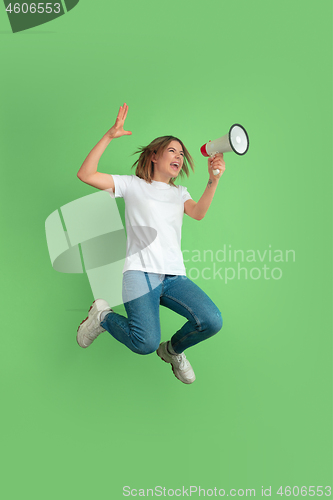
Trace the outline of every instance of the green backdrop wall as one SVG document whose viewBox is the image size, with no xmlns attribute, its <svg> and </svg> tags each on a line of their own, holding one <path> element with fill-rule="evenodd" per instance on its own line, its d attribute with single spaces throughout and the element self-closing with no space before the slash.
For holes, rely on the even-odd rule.
<svg viewBox="0 0 333 500">
<path fill-rule="evenodd" d="M 81 0 L 72 10 L 48 23 L 13 34 L 4 5 L 0 13 L 1 64 L 0 133 L 2 185 L 1 206 L 1 275 L 2 331 L 1 348 L 1 496 L 5 499 L 116 499 L 134 495 L 169 496 L 205 496 L 235 496 L 262 495 L 262 488 L 274 498 L 302 495 L 331 497 L 332 475 L 332 57 L 332 2 L 281 2 L 211 0 L 207 2 L 95 1 Z M 156 355 L 138 357 L 105 333 L 87 350 L 79 349 L 74 336 L 93 299 L 86 275 L 62 274 L 52 269 L 45 237 L 45 220 L 55 209 L 97 190 L 79 181 L 76 174 L 87 154 L 113 123 L 123 101 L 130 105 L 126 125 L 134 134 L 112 142 L 101 158 L 100 171 L 131 175 L 134 150 L 160 135 L 172 134 L 181 137 L 196 161 L 195 173 L 182 181 L 197 202 L 208 181 L 207 163 L 200 153 L 201 144 L 225 134 L 234 122 L 245 126 L 250 136 L 250 151 L 242 157 L 226 152 L 226 169 L 206 217 L 200 222 L 184 216 L 182 245 L 188 276 L 207 292 L 221 310 L 225 326 L 216 336 L 186 352 L 198 379 L 190 387 L 180 383 Z M 184 319 L 161 307 L 162 340 L 167 340 L 182 324 Z"/>
</svg>

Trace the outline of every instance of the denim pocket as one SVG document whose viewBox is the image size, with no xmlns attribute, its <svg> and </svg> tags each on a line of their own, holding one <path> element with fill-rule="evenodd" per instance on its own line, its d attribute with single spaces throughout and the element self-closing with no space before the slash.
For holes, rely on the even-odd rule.
<svg viewBox="0 0 333 500">
<path fill-rule="evenodd" d="M 142 271 L 132 270 L 128 270 L 123 273 L 123 281 L 122 294 L 123 302 L 129 302 L 149 292 L 149 288 L 146 280 L 145 273 Z"/>
</svg>

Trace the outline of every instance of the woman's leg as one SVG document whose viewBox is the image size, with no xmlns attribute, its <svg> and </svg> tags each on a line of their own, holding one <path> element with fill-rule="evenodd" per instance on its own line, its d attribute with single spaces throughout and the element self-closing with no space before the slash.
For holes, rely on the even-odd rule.
<svg viewBox="0 0 333 500">
<path fill-rule="evenodd" d="M 222 327 L 223 323 L 221 313 L 217 307 L 204 291 L 189 279 L 185 276 L 174 276 L 166 275 L 163 285 L 160 303 L 164 306 L 187 318 L 188 321 L 171 337 L 171 346 L 175 353 L 180 354 L 186 349 L 216 334 Z"/>
<path fill-rule="evenodd" d="M 100 325 L 106 330 L 117 340 L 125 345 L 134 352 L 140 354 L 149 354 L 153 352 L 158 348 L 161 339 L 159 313 L 160 295 L 162 287 L 162 281 L 163 275 L 148 273 L 141 271 L 126 271 L 123 276 L 123 299 L 128 318 L 113 312 L 106 315 Z"/>
</svg>

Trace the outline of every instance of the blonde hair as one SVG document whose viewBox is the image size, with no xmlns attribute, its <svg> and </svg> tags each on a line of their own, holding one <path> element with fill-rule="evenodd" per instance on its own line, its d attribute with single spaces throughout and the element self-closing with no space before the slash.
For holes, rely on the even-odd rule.
<svg viewBox="0 0 333 500">
<path fill-rule="evenodd" d="M 189 165 L 194 173 L 194 162 L 191 156 L 181 140 L 173 136 L 164 136 L 154 139 L 148 146 L 139 148 L 134 154 L 140 153 L 138 160 L 133 164 L 131 168 L 136 167 L 136 176 L 145 180 L 151 184 L 154 173 L 154 163 L 151 161 L 154 153 L 157 155 L 162 154 L 173 139 L 181 144 L 184 154 L 184 158 L 182 168 L 179 173 L 182 178 L 185 173 L 188 178 L 189 176 Z M 175 186 L 174 181 L 177 177 L 170 178 L 169 184 Z"/>
</svg>

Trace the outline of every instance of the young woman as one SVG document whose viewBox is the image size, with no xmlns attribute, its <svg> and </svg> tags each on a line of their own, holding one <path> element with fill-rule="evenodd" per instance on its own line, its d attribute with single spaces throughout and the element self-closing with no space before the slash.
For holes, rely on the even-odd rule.
<svg viewBox="0 0 333 500">
<path fill-rule="evenodd" d="M 189 384 L 195 381 L 195 374 L 184 353 L 186 349 L 212 336 L 222 328 L 222 319 L 220 311 L 212 301 L 197 285 L 187 278 L 181 250 L 181 227 L 184 213 L 197 220 L 201 220 L 205 215 L 211 203 L 220 178 L 225 169 L 222 153 L 208 159 L 209 180 L 203 194 L 197 204 L 191 197 L 186 188 L 173 183 L 179 175 L 189 175 L 188 163 L 193 170 L 193 161 L 182 141 L 172 136 L 160 137 L 139 151 L 140 156 L 133 166 L 137 165 L 135 175 L 113 175 L 97 172 L 99 159 L 111 140 L 132 133 L 123 129 L 129 106 L 125 103 L 120 109 L 115 123 L 88 155 L 77 174 L 82 181 L 101 190 L 109 190 L 111 197 L 124 197 L 127 238 L 127 247 L 125 265 L 123 271 L 123 300 L 127 314 L 127 318 L 114 312 L 105 300 L 99 298 L 93 302 L 87 317 L 78 327 L 77 340 L 81 347 L 88 347 L 99 334 L 105 330 L 135 353 L 148 354 L 156 351 L 160 358 L 171 365 L 175 376 L 184 383 Z M 187 321 L 168 341 L 160 343 L 161 337 L 159 310 L 160 304 L 185 317 Z M 218 176 L 213 173 L 214 169 L 220 170 Z"/>
</svg>

